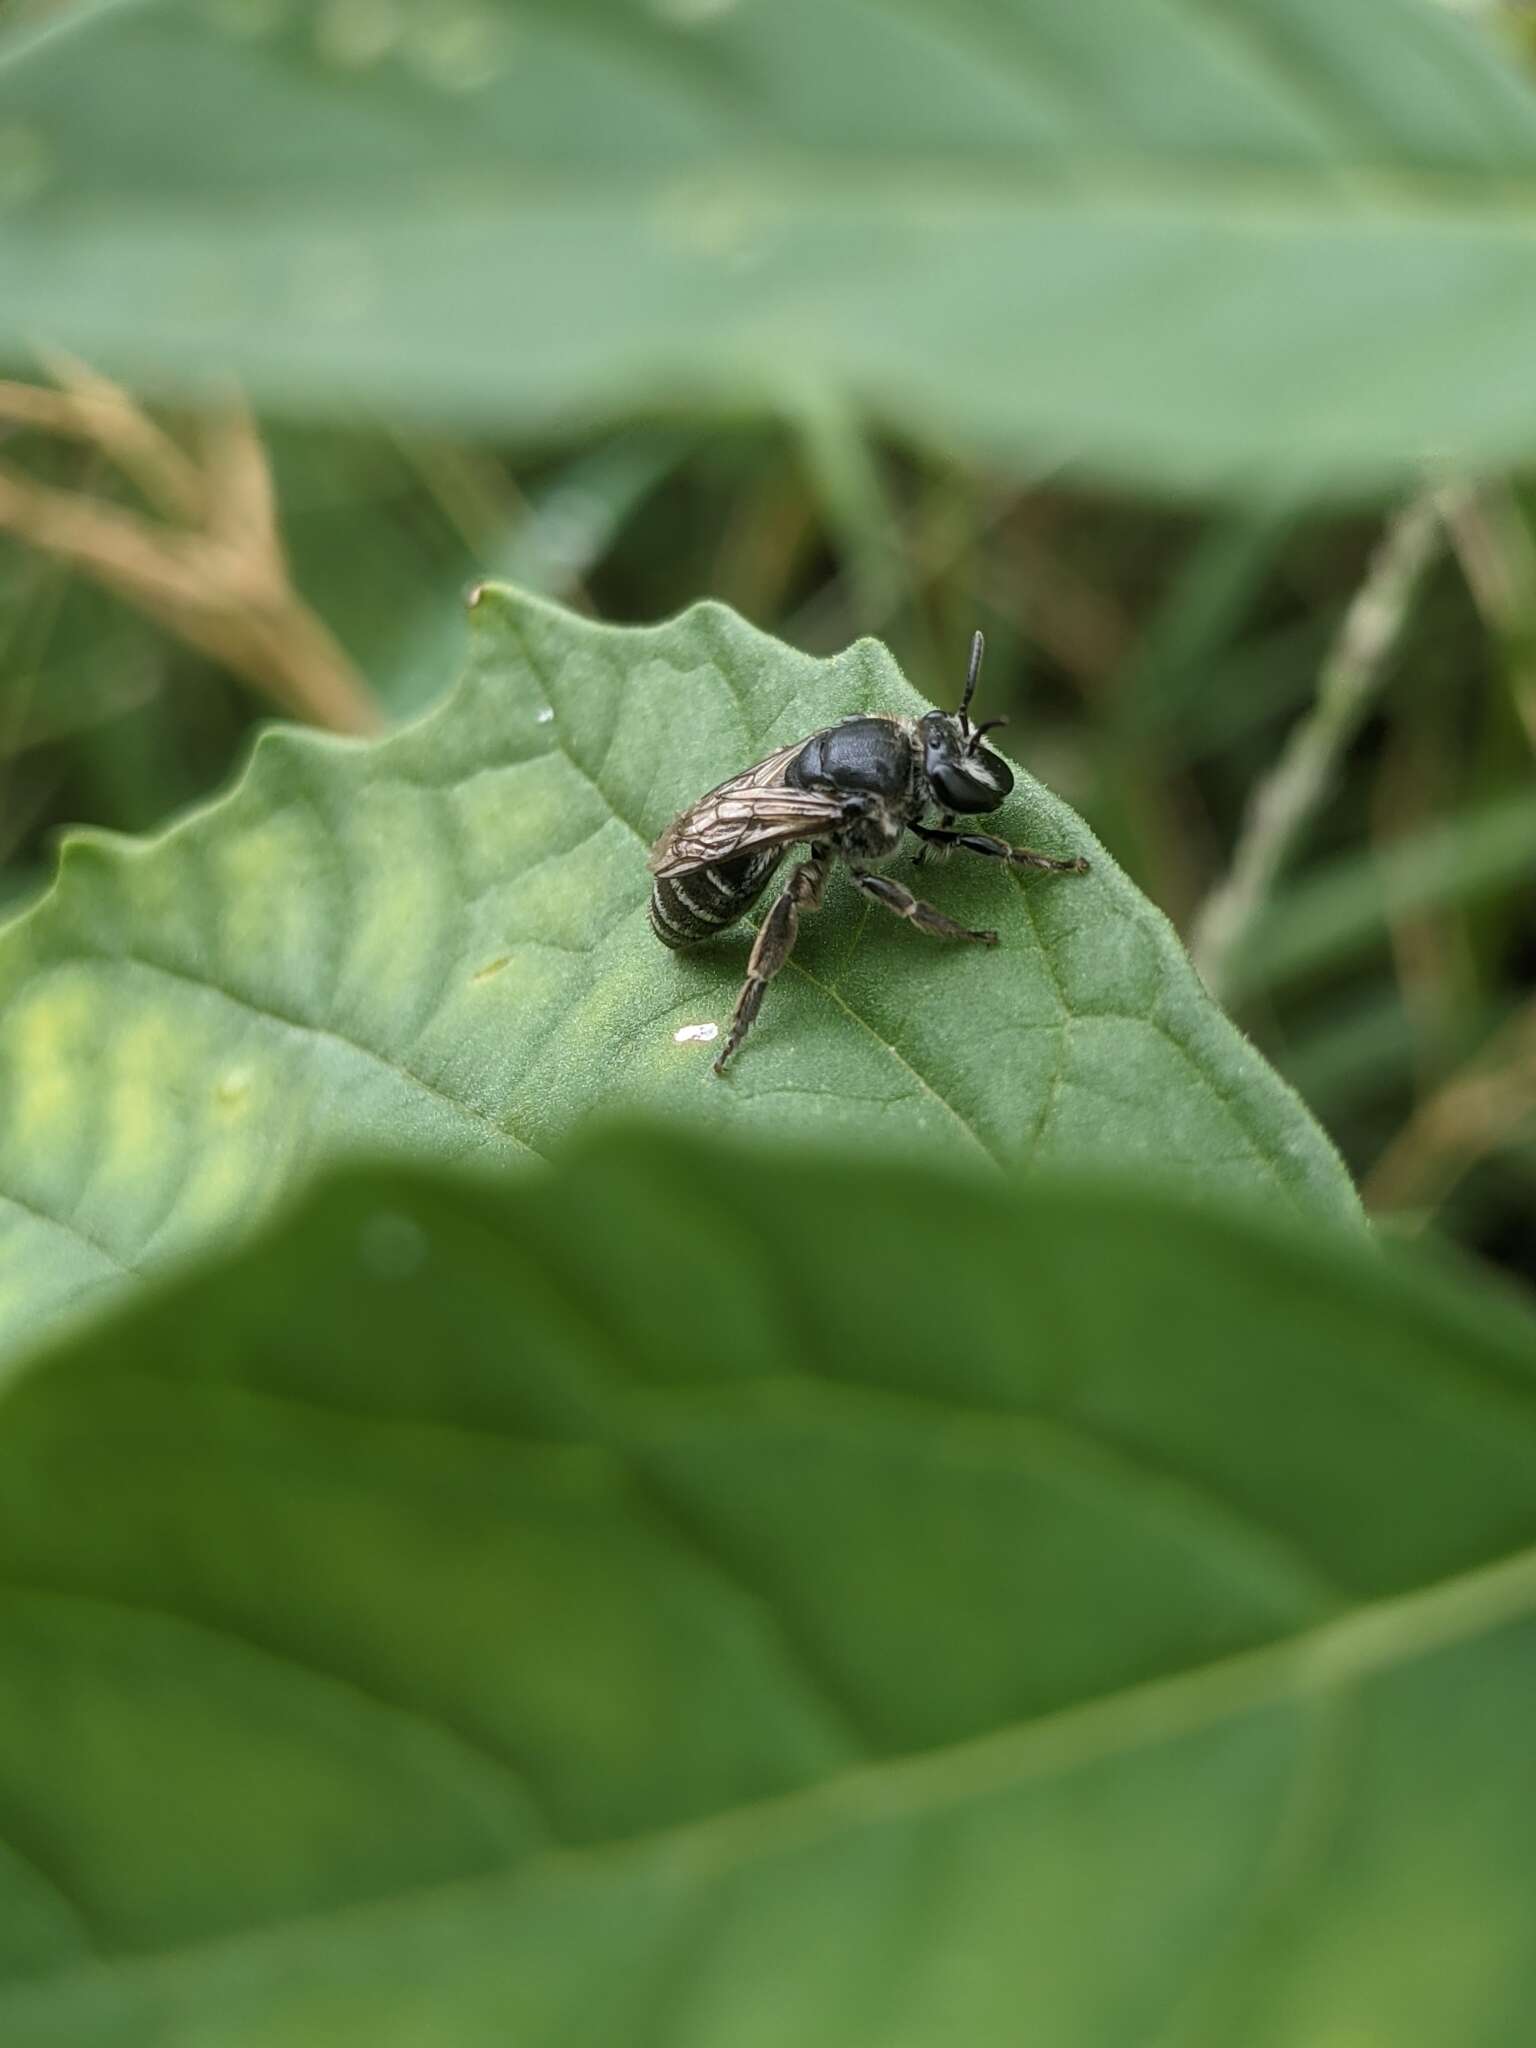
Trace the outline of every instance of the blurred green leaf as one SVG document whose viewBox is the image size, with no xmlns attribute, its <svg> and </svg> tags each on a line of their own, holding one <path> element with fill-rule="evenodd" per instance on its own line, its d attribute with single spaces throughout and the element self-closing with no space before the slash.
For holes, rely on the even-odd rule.
<svg viewBox="0 0 1536 2048">
<path fill-rule="evenodd" d="M 462 594 L 473 580 L 500 574 L 541 594 L 569 599 L 649 494 L 677 467 L 690 446 L 678 433 L 630 433 L 556 463 L 523 490 L 483 451 L 409 440 L 394 449 L 376 437 L 286 431 L 274 437 L 274 464 L 295 582 L 355 658 L 375 694 L 397 720 L 421 712 L 440 697 L 462 665 L 466 637 Z"/>
<path fill-rule="evenodd" d="M 0 1316 L 8 1330 L 250 1218 L 337 1147 L 390 1147 L 494 1164 L 547 1153 L 594 1111 L 635 1106 L 789 1138 L 851 1137 L 901 1156 L 919 1144 L 976 1164 L 1111 1162 L 1348 1221 L 1358 1214 L 1344 1170 L 1299 1102 L 1207 1000 L 1168 925 L 1094 845 L 1078 819 L 1026 777 L 996 822 L 1017 840 L 1094 857 L 1090 876 L 1014 878 L 989 863 L 956 861 L 932 873 L 931 893 L 961 919 L 998 928 L 1000 948 L 944 948 L 833 885 L 729 1079 L 710 1074 L 711 1047 L 680 1028 L 727 1019 L 745 968 L 747 930 L 688 956 L 665 952 L 648 930 L 646 849 L 672 814 L 734 770 L 849 711 L 922 708 L 883 647 L 869 640 L 826 662 L 797 653 L 710 604 L 654 629 L 614 629 L 490 585 L 475 608 L 471 671 L 448 705 L 412 729 L 371 747 L 283 729 L 264 736 L 247 776 L 227 799 L 156 840 L 70 839 L 50 898 L 0 937 Z M 935 685 L 950 702 L 959 674 Z"/>
<path fill-rule="evenodd" d="M 1283 1074 L 1321 1116 L 1340 1115 L 1397 1095 L 1416 1081 L 1415 1062 L 1421 1051 L 1415 1023 L 1396 988 L 1373 988 L 1363 997 L 1334 996 L 1322 1009 L 1321 1017 L 1297 1028 L 1276 1060 Z"/>
<path fill-rule="evenodd" d="M 1426 0 L 1254 0 L 1128 8 L 1070 0 L 590 0 L 404 1 L 165 0 L 97 9 L 13 49 L 0 85 L 0 347 L 64 344 L 147 389 L 182 389 L 232 371 L 275 406 L 349 412 L 360 403 L 468 427 L 576 428 L 646 409 L 864 407 L 904 430 L 1017 463 L 1065 459 L 1160 484 L 1376 487 L 1398 481 L 1428 458 L 1502 463 L 1536 451 L 1536 102 L 1494 39 Z"/>
<path fill-rule="evenodd" d="M 295 586 L 352 656 L 375 698 L 396 722 L 419 713 L 440 697 L 462 661 L 464 642 L 462 592 L 478 569 L 467 541 L 435 509 L 402 453 L 380 435 L 278 428 L 270 433 L 269 444 L 286 548 Z"/>
<path fill-rule="evenodd" d="M 1124 739 L 1143 750 L 1154 739 L 1189 747 L 1205 716 L 1234 715 L 1212 677 L 1228 659 L 1243 618 L 1268 578 L 1297 520 L 1297 507 L 1286 505 L 1216 519 L 1191 547 L 1142 629 L 1135 653 L 1116 680 L 1114 715 Z"/>
<path fill-rule="evenodd" d="M 609 1140 L 571 1169 L 487 1191 L 394 1173 L 353 1177 L 317 1195 L 261 1248 L 133 1308 L 16 1382 L 0 1410 L 0 1956 L 0 2034 L 28 2048 L 257 2048 L 729 2043 L 762 2048 L 1122 2048 L 1173 2038 L 1296 2048 L 1349 2039 L 1413 2048 L 1506 2048 L 1536 2031 L 1529 1810 L 1536 1591 L 1536 1355 L 1529 1318 L 1428 1268 L 1114 1192 L 1009 1185 L 828 1157 L 813 1166 L 671 1138 Z"/>
<path fill-rule="evenodd" d="M 1233 1000 L 1244 1000 L 1349 958 L 1383 938 L 1391 920 L 1474 901 L 1510 884 L 1526 882 L 1536 866 L 1536 810 L 1527 787 L 1466 808 L 1388 846 L 1347 854 L 1279 893 L 1261 913 L 1233 958 L 1228 983 Z"/>
<path fill-rule="evenodd" d="M 680 467 L 693 449 L 693 440 L 675 431 L 634 431 L 608 438 L 559 465 L 528 490 L 526 517 L 492 552 L 487 571 L 543 595 L 567 599 L 610 551 L 618 534 L 659 486 Z"/>
</svg>

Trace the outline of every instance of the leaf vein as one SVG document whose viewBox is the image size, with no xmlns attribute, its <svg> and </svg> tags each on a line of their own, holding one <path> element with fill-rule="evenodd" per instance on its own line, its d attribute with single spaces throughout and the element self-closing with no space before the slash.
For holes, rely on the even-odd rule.
<svg viewBox="0 0 1536 2048">
<path fill-rule="evenodd" d="M 354 1674 L 324 1664 L 288 1645 L 260 1639 L 225 1619 L 216 1620 L 169 1605 L 137 1599 L 95 1587 L 70 1587 L 31 1581 L 0 1574 L 0 1594 L 53 1606 L 93 1606 L 229 1643 L 249 1655 L 364 1702 L 373 1710 L 423 1731 L 478 1763 L 489 1767 L 512 1795 L 518 1820 L 533 1823 L 546 1842 L 559 1842 L 559 1832 L 535 1791 L 529 1774 L 513 1759 L 434 1712 L 429 1713 L 396 1696 L 383 1693 Z"/>
<path fill-rule="evenodd" d="M 134 1273 L 137 1269 L 133 1263 L 112 1250 L 109 1246 L 72 1219 L 55 1215 L 9 1190 L 0 1191 L 0 1200 L 33 1220 L 53 1228 L 71 1237 L 123 1275 Z"/>
<path fill-rule="evenodd" d="M 537 1149 L 489 1112 L 464 1099 L 452 1095 L 400 1061 L 340 1031 L 289 1016 L 238 991 L 141 954 L 103 949 L 82 950 L 78 957 L 131 967 L 197 990 L 238 1009 L 268 1025 L 332 1045 L 360 1059 L 383 1068 L 461 1116 L 486 1127 L 497 1136 L 538 1157 Z"/>
</svg>

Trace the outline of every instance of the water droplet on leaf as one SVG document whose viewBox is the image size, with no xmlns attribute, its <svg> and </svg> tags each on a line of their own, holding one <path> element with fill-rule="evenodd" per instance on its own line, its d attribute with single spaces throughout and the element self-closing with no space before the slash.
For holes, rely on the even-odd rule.
<svg viewBox="0 0 1536 2048">
<path fill-rule="evenodd" d="M 217 1082 L 215 1092 L 218 1103 L 227 1108 L 236 1107 L 249 1095 L 253 1080 L 252 1070 L 246 1065 L 229 1069 Z"/>
<path fill-rule="evenodd" d="M 362 1265 L 373 1276 L 383 1280 L 404 1280 L 416 1274 L 427 1257 L 427 1237 L 421 1227 L 411 1219 L 396 1212 L 380 1211 L 364 1221 L 359 1234 L 358 1249 Z"/>
</svg>

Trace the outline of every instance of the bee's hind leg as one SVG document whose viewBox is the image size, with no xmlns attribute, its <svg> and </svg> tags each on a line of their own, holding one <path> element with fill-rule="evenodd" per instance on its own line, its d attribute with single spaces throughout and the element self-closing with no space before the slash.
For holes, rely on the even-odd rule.
<svg viewBox="0 0 1536 2048">
<path fill-rule="evenodd" d="M 818 844 L 795 870 L 770 909 L 758 933 L 749 960 L 747 977 L 738 997 L 726 1041 L 713 1064 L 713 1073 L 720 1075 L 746 1035 L 756 1017 L 770 980 L 787 963 L 797 939 L 799 912 L 819 909 L 826 882 L 829 849 Z"/>
</svg>

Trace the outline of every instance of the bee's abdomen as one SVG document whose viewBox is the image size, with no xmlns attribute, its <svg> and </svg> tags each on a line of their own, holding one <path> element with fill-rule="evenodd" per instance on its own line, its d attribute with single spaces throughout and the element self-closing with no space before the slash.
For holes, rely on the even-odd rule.
<svg viewBox="0 0 1536 2048">
<path fill-rule="evenodd" d="M 714 937 L 739 920 L 750 909 L 783 857 L 783 848 L 768 848 L 733 859 L 709 864 L 677 876 L 657 877 L 653 886 L 647 915 L 657 939 L 670 948 L 681 949 Z"/>
</svg>

